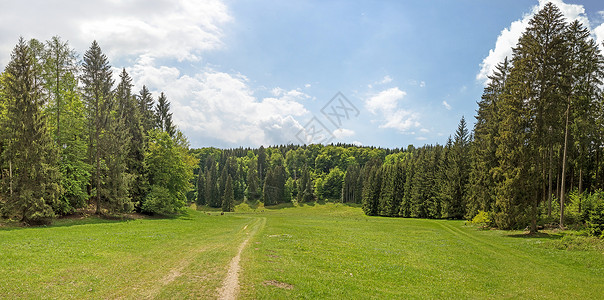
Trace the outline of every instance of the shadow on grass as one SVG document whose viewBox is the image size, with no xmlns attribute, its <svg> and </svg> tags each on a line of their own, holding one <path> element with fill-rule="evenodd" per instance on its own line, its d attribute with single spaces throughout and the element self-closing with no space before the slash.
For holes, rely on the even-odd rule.
<svg viewBox="0 0 604 300">
<path fill-rule="evenodd" d="M 518 233 L 505 235 L 508 237 L 517 238 L 543 239 L 549 239 L 553 240 L 560 239 L 564 236 L 560 234 L 553 234 L 542 232 L 538 232 L 536 233 Z"/>
<path fill-rule="evenodd" d="M 291 203 L 283 203 L 275 205 L 268 206 L 264 206 L 265 209 L 276 210 L 285 208 L 289 208 L 294 207 L 293 203 L 289 202 Z"/>
</svg>

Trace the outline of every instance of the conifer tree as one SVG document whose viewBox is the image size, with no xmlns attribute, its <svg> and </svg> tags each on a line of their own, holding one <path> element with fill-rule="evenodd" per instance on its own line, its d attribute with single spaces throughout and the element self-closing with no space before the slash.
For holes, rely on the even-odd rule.
<svg viewBox="0 0 604 300">
<path fill-rule="evenodd" d="M 347 169 L 344 177 L 342 191 L 342 203 L 360 203 L 361 193 L 358 191 L 363 189 L 359 189 L 359 185 L 363 183 L 359 181 L 360 171 L 358 164 L 351 164 Z"/>
<path fill-rule="evenodd" d="M 199 205 L 206 205 L 205 190 L 206 185 L 205 180 L 205 172 L 200 168 L 198 173 L 197 184 L 196 182 L 197 189 L 197 193 L 196 204 Z"/>
<path fill-rule="evenodd" d="M 170 103 L 164 93 L 162 92 L 159 97 L 156 105 L 155 112 L 156 120 L 157 124 L 156 127 L 166 131 L 169 135 L 173 137 L 176 132 L 175 126 L 172 120 L 172 114 L 170 111 Z"/>
<path fill-rule="evenodd" d="M 495 194 L 494 187 L 496 184 L 496 180 L 493 175 L 493 170 L 497 165 L 496 153 L 498 133 L 498 128 L 500 121 L 499 107 L 511 66 L 506 56 L 503 62 L 497 65 L 493 74 L 489 76 L 490 82 L 485 88 L 481 99 L 478 103 L 478 112 L 473 132 L 474 136 L 473 146 L 471 148 L 471 162 L 468 191 L 468 201 L 466 205 L 468 218 L 472 218 L 481 210 L 487 212 L 494 212 L 495 202 Z"/>
<path fill-rule="evenodd" d="M 10 173 L 8 193 L 8 208 L 26 223 L 48 223 L 55 215 L 53 210 L 58 204 L 58 198 L 60 191 L 60 177 L 56 164 L 57 152 L 53 145 L 51 137 L 47 130 L 46 120 L 42 112 L 42 107 L 44 103 L 42 95 L 42 77 L 33 52 L 22 37 L 11 54 L 11 60 L 8 64 L 5 71 L 6 75 L 4 86 L 8 109 L 8 118 L 4 127 L 5 146 L 3 155 L 9 163 Z"/>
<path fill-rule="evenodd" d="M 257 173 L 256 160 L 251 160 L 248 167 L 247 180 L 247 185 L 246 194 L 248 201 L 254 202 L 260 199 L 262 195 L 260 191 L 259 184 L 259 179 Z"/>
<path fill-rule="evenodd" d="M 151 94 L 144 84 L 142 88 L 137 96 L 137 100 L 140 117 L 144 133 L 147 134 L 150 130 L 156 126 L 155 119 L 154 111 L 153 110 L 154 102 L 153 98 Z"/>
<path fill-rule="evenodd" d="M 101 149 L 103 145 L 101 140 L 109 129 L 109 121 L 113 102 L 111 89 L 114 82 L 112 78 L 111 68 L 105 55 L 102 51 L 97 42 L 94 40 L 91 46 L 84 55 L 83 68 L 81 79 L 83 86 L 83 98 L 85 105 L 89 131 L 89 143 L 88 147 L 90 164 L 94 166 L 93 180 L 92 185 L 95 190 L 96 213 L 101 213 L 101 199 L 103 171 L 102 167 L 104 159 Z"/>
<path fill-rule="evenodd" d="M 230 212 L 234 211 L 234 193 L 233 188 L 232 179 L 230 175 L 228 175 L 225 186 L 225 190 L 223 194 L 222 205 L 222 211 L 225 212 Z"/>
</svg>

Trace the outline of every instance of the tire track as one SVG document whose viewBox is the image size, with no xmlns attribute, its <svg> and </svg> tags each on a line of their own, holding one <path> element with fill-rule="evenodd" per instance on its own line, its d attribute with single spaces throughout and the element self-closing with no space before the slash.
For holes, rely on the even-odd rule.
<svg viewBox="0 0 604 300">
<path fill-rule="evenodd" d="M 229 269 L 226 277 L 223 282 L 223 286 L 219 289 L 219 299 L 229 300 L 236 299 L 237 295 L 239 291 L 239 277 L 241 254 L 247 245 L 249 241 L 259 230 L 263 228 L 266 222 L 266 218 L 257 218 L 252 226 L 253 228 L 250 232 L 246 232 L 247 237 L 241 244 L 238 249 L 238 251 L 231 261 L 229 265 Z M 248 227 L 247 225 L 243 229 L 244 232 Z"/>
</svg>

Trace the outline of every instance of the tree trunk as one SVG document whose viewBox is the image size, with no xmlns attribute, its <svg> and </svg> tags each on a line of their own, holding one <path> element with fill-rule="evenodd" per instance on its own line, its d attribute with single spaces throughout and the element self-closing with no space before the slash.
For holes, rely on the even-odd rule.
<svg viewBox="0 0 604 300">
<path fill-rule="evenodd" d="M 560 200 L 560 223 L 559 225 L 562 230 L 564 227 L 564 214 L 565 178 L 566 167 L 567 149 L 568 134 L 569 120 L 570 100 L 569 98 L 569 102 L 567 106 L 566 115 L 565 135 L 564 140 L 563 160 L 562 165 L 561 183 Z"/>
<path fill-rule="evenodd" d="M 548 185 L 549 183 L 548 192 L 548 212 L 547 214 L 548 218 L 551 217 L 552 203 L 552 182 L 553 184 L 552 175 L 552 171 L 553 149 L 553 145 L 550 146 L 549 157 L 549 164 Z"/>
<path fill-rule="evenodd" d="M 96 145 L 95 151 L 96 171 L 96 214 L 101 214 L 100 199 L 100 155 L 99 151 L 100 141 L 100 127 L 99 110 L 98 99 L 97 101 L 97 108 L 95 113 L 96 121 L 96 129 L 95 133 Z"/>
<path fill-rule="evenodd" d="M 11 197 L 13 194 L 13 184 L 12 167 L 12 160 L 9 160 L 9 190 Z"/>
<path fill-rule="evenodd" d="M 583 191 L 582 186 L 582 166 L 579 171 L 579 205 L 578 209 L 580 215 L 581 212 L 582 196 Z"/>
<path fill-rule="evenodd" d="M 533 234 L 538 232 L 537 227 L 536 221 L 537 217 L 538 199 L 538 191 L 539 190 L 535 189 L 534 202 L 533 200 L 532 210 L 531 225 L 530 229 L 530 233 Z"/>
<path fill-rule="evenodd" d="M 60 69 L 59 60 L 59 52 L 57 49 L 56 66 L 56 93 L 55 98 L 56 96 L 57 114 L 57 145 L 59 148 L 59 159 L 61 159 L 60 155 L 62 151 L 60 151 L 62 148 L 60 134 L 60 107 L 61 107 L 59 87 L 60 80 L 59 67 Z"/>
</svg>

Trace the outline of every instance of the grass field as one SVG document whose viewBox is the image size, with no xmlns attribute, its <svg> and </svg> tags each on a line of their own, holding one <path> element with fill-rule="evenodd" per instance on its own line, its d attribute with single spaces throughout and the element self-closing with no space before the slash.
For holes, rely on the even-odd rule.
<svg viewBox="0 0 604 300">
<path fill-rule="evenodd" d="M 230 263 L 243 241 L 249 240 L 241 254 L 239 278 L 239 299 L 289 299 L 296 298 L 319 299 L 475 298 L 601 299 L 604 291 L 604 250 L 595 246 L 578 244 L 557 234 L 545 234 L 529 238 L 519 232 L 481 231 L 457 221 L 365 217 L 360 208 L 332 204 L 275 209 L 238 207 L 239 212 L 222 216 L 215 212 L 208 214 L 191 210 L 183 217 L 172 219 L 149 219 L 129 221 L 83 220 L 63 220 L 54 226 L 38 228 L 0 228 L 0 298 L 217 298 Z M 588 250 L 565 250 L 569 247 Z"/>
</svg>

